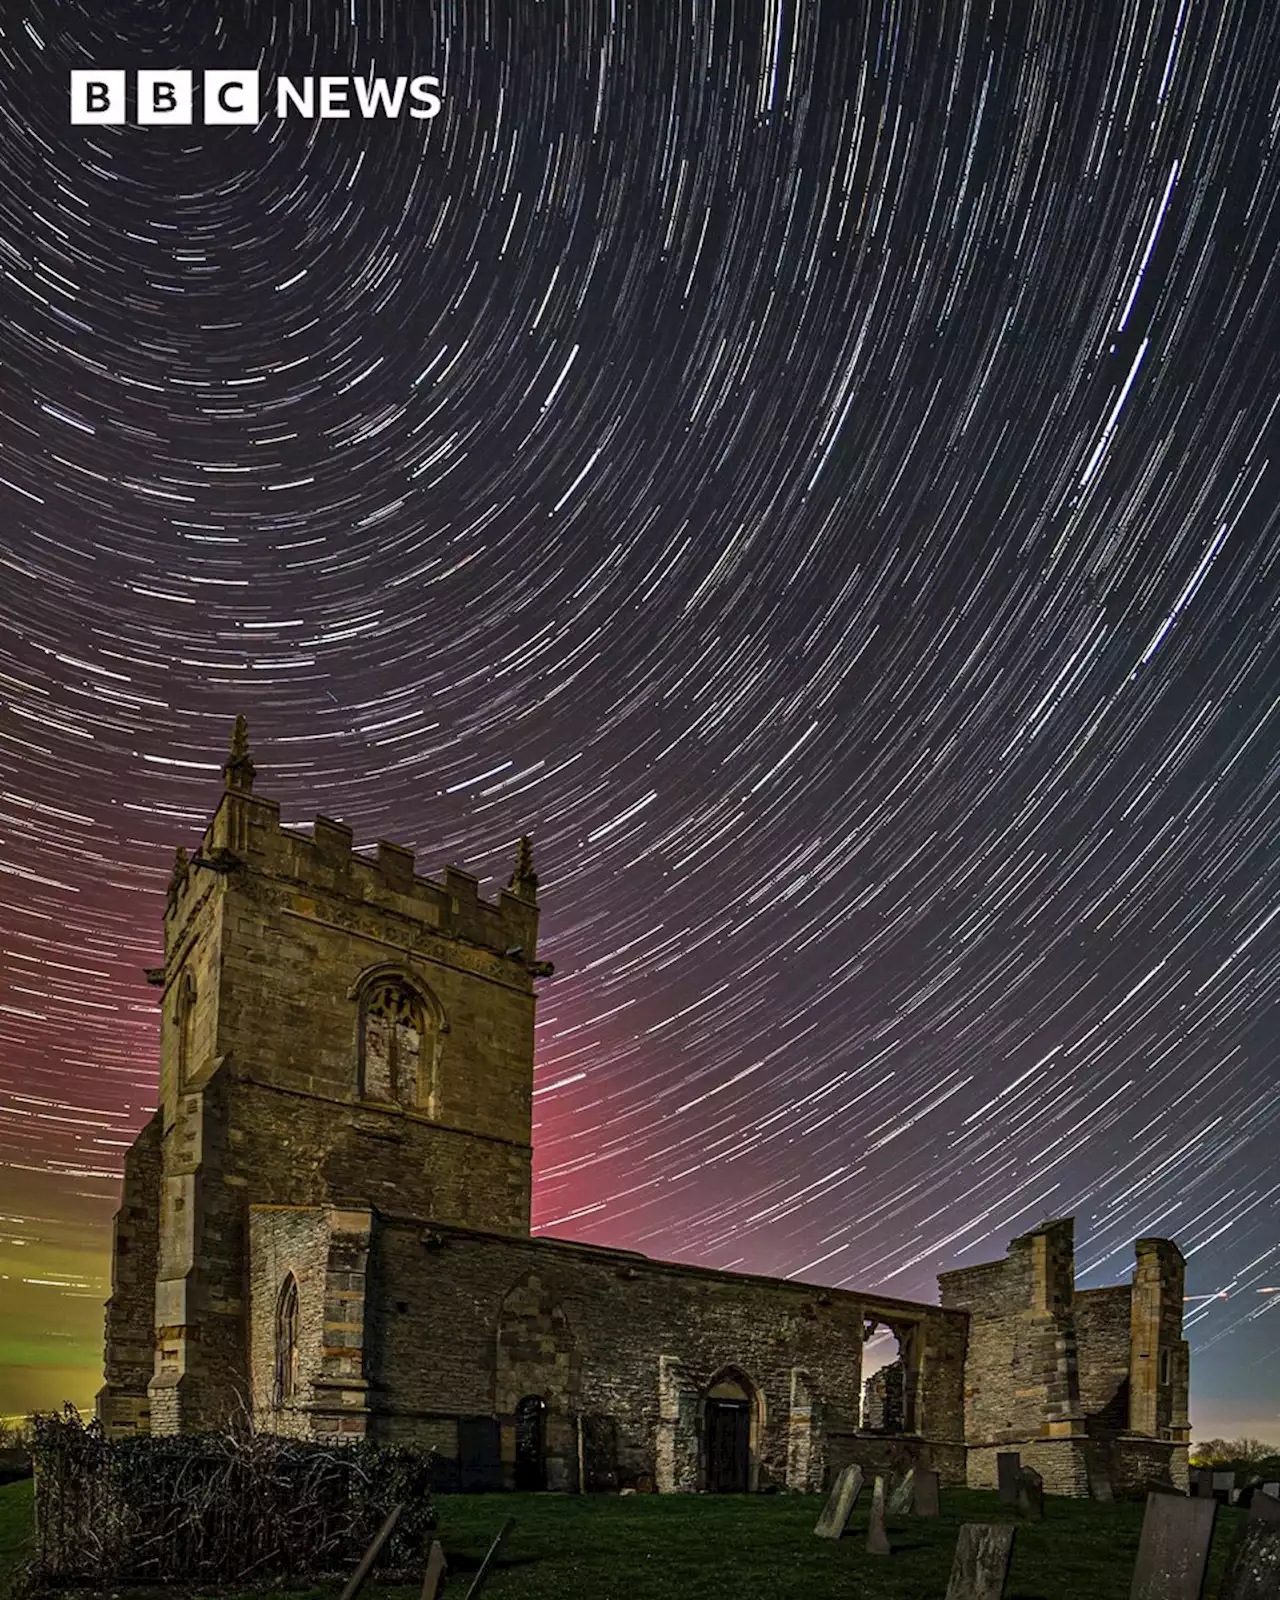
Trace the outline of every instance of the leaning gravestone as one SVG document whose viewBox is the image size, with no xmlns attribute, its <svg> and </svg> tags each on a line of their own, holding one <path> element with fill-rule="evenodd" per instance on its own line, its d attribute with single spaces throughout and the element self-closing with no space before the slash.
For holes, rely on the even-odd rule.
<svg viewBox="0 0 1280 1600">
<path fill-rule="evenodd" d="M 1265 1488 L 1255 1490 L 1251 1498 L 1249 1509 L 1249 1520 L 1280 1525 L 1280 1496 L 1274 1496 L 1266 1491 Z"/>
<path fill-rule="evenodd" d="M 1250 1519 L 1243 1524 L 1231 1550 L 1219 1594 L 1219 1600 L 1274 1600 L 1280 1593 L 1280 1526 Z"/>
<path fill-rule="evenodd" d="M 823 1510 L 814 1529 L 815 1536 L 831 1539 L 839 1539 L 843 1536 L 864 1482 L 862 1467 L 855 1464 L 844 1467 L 835 1480 Z"/>
<path fill-rule="evenodd" d="M 1002 1600 L 1010 1563 L 1015 1531 L 1014 1524 L 963 1524 L 960 1529 L 945 1600 Z"/>
<path fill-rule="evenodd" d="M 1276 1499 L 1280 1499 L 1280 1481 L 1275 1482 L 1264 1482 L 1261 1486 L 1262 1492 Z"/>
<path fill-rule="evenodd" d="M 915 1515 L 923 1517 L 938 1517 L 940 1513 L 940 1477 L 938 1471 L 925 1469 L 916 1473 L 914 1481 L 914 1499 L 913 1508 Z"/>
<path fill-rule="evenodd" d="M 429 1549 L 423 1584 L 420 1595 L 420 1600 L 438 1600 L 445 1580 L 447 1565 L 442 1547 L 438 1541 L 432 1540 Z"/>
<path fill-rule="evenodd" d="M 878 1475 L 874 1480 L 866 1546 L 868 1553 L 879 1555 L 889 1555 L 891 1551 L 885 1527 L 885 1479 Z"/>
<path fill-rule="evenodd" d="M 905 1475 L 894 1488 L 888 1499 L 887 1510 L 890 1514 L 901 1515 L 909 1513 L 914 1506 L 914 1496 L 915 1474 L 914 1469 L 908 1469 Z"/>
<path fill-rule="evenodd" d="M 1020 1454 L 1016 1452 L 1000 1452 L 996 1457 L 998 1488 L 1001 1501 L 1008 1504 L 1015 1504 L 1017 1497 L 1017 1476 L 1020 1469 Z"/>
<path fill-rule="evenodd" d="M 1017 1484 L 1016 1504 L 1019 1514 L 1029 1520 L 1044 1520 L 1043 1488 L 1043 1482 L 1039 1473 L 1027 1466 L 1019 1469 Z"/>
<path fill-rule="evenodd" d="M 1216 1499 L 1194 1498 L 1153 1493 L 1148 1495 L 1129 1600 L 1201 1600 L 1217 1505 Z"/>
</svg>

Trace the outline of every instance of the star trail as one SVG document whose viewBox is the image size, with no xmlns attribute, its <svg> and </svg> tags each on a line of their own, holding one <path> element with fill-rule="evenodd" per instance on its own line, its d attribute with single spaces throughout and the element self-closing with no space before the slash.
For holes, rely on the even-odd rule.
<svg viewBox="0 0 1280 1600">
<path fill-rule="evenodd" d="M 497 891 L 523 832 L 534 836 L 551 978 L 540 985 L 535 1216 L 540 1229 L 689 1261 L 932 1299 L 936 1271 L 984 1260 L 1048 1216 L 1076 1214 L 1078 1274 L 1087 1287 L 1127 1276 L 1137 1235 L 1169 1235 L 1187 1252 L 1194 1432 L 1280 1437 L 1278 1078 L 1269 1024 L 1280 990 L 1280 548 L 1276 527 L 1280 330 L 1280 11 L 1248 0 L 879 0 L 449 0 L 425 6 L 36 0 L 0 23 L 0 946 L 0 1412 L 93 1395 L 121 1156 L 156 1098 L 159 1015 L 142 970 L 157 963 L 172 848 L 194 844 L 215 802 L 232 717 L 248 715 L 260 788 L 301 828 L 319 811 L 416 849 L 420 873 L 458 861 Z M 69 126 L 71 69 L 256 68 L 267 74 L 439 75 L 443 110 L 432 120 L 263 118 L 256 127 Z"/>
</svg>

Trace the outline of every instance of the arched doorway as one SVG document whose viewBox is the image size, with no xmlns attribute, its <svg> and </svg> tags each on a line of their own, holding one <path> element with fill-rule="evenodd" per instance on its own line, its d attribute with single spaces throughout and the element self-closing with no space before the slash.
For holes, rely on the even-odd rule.
<svg viewBox="0 0 1280 1600">
<path fill-rule="evenodd" d="M 724 1377 L 711 1386 L 705 1397 L 704 1431 L 707 1491 L 717 1493 L 746 1493 L 750 1488 L 751 1397 L 744 1385 L 734 1377 Z"/>
<path fill-rule="evenodd" d="M 516 1435 L 515 1488 L 521 1491 L 540 1491 L 546 1488 L 546 1449 L 545 1436 L 546 1402 L 541 1396 L 526 1396 L 518 1402 L 515 1413 Z"/>
</svg>

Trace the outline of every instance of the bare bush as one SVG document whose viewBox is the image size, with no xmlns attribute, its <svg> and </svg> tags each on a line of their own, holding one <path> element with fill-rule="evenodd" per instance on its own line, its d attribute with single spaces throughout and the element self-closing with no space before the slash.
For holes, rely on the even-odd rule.
<svg viewBox="0 0 1280 1600">
<path fill-rule="evenodd" d="M 61 1413 L 33 1418 L 31 1449 L 36 1469 L 36 1556 L 33 1577 L 37 1583 L 236 1582 L 248 1577 L 312 1576 L 348 1568 L 359 1558 L 392 1506 L 404 1506 L 393 1535 L 381 1553 L 378 1567 L 402 1571 L 422 1564 L 434 1524 L 429 1488 L 435 1459 L 429 1452 L 360 1442 L 332 1445 L 240 1430 L 197 1436 L 108 1440 L 97 1422 L 84 1423 L 72 1406 Z"/>
</svg>

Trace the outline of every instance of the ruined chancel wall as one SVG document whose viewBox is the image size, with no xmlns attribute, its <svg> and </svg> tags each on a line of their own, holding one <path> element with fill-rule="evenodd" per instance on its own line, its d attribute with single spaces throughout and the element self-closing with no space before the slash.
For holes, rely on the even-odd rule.
<svg viewBox="0 0 1280 1600">
<path fill-rule="evenodd" d="M 1012 1241 L 1006 1259 L 939 1276 L 942 1304 L 969 1313 L 969 1330 L 964 1383 L 968 1482 L 974 1487 L 995 1487 L 997 1453 L 1014 1450 L 1041 1474 L 1050 1492 L 1085 1496 L 1091 1476 L 1106 1476 L 1117 1494 L 1140 1492 L 1149 1478 L 1187 1487 L 1187 1346 L 1181 1339 L 1183 1257 L 1169 1240 L 1139 1240 L 1136 1246 L 1137 1264 L 1132 1284 L 1087 1291 L 1075 1290 L 1073 1221 L 1059 1218 Z"/>
<path fill-rule="evenodd" d="M 817 1490 L 828 1475 L 828 1437 L 857 1425 L 863 1330 L 871 1311 L 915 1329 L 920 1358 L 916 1397 L 923 1439 L 936 1439 L 942 1456 L 959 1445 L 964 1317 L 935 1308 L 789 1282 L 709 1271 L 546 1238 L 524 1241 L 372 1214 L 366 1296 L 360 1313 L 364 1426 L 371 1436 L 428 1443 L 457 1463 L 467 1419 L 496 1418 L 504 1482 L 514 1482 L 516 1407 L 526 1395 L 546 1401 L 546 1482 L 553 1489 L 650 1482 L 661 1491 L 693 1491 L 706 1486 L 706 1402 L 718 1379 L 727 1378 L 751 1397 L 749 1487 Z M 253 1278 L 268 1258 L 278 1279 L 291 1257 L 281 1232 L 310 1240 L 323 1212 L 253 1210 Z M 339 1415 L 331 1409 L 317 1431 L 332 1430 Z"/>
</svg>

